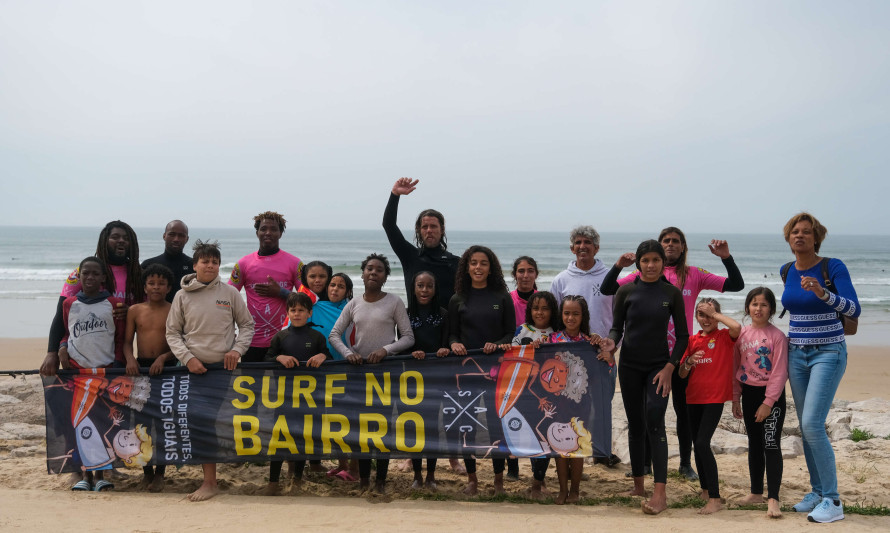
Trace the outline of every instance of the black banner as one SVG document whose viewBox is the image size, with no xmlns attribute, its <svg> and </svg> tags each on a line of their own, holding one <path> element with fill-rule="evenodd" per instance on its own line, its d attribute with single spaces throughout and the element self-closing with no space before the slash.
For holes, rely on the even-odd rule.
<svg viewBox="0 0 890 533">
<path fill-rule="evenodd" d="M 611 401 L 614 369 L 596 358 L 594 348 L 584 343 L 515 347 L 511 351 L 485 355 L 476 350 L 465 357 L 438 358 L 429 353 L 423 361 L 407 356 L 388 357 L 378 364 L 352 365 L 344 361 L 324 363 L 320 368 L 285 369 L 276 364 L 245 365 L 232 372 L 213 367 L 204 375 L 191 374 L 183 367 L 168 368 L 159 376 L 125 376 L 123 369 L 94 369 L 44 378 L 47 421 L 47 468 L 50 473 L 163 464 L 188 464 L 338 457 L 345 455 L 361 458 L 474 455 L 478 457 L 609 456 L 611 445 Z"/>
</svg>

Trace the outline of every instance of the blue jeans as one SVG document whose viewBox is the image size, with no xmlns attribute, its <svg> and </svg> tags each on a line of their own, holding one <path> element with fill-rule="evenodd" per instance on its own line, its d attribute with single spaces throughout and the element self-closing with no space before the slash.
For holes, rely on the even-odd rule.
<svg viewBox="0 0 890 533">
<path fill-rule="evenodd" d="M 825 428 L 825 422 L 839 384 L 845 371 L 847 360 L 846 342 L 809 346 L 801 346 L 789 344 L 788 374 L 802 437 L 805 457 L 810 476 L 812 491 L 824 498 L 839 499 L 837 483 L 835 456 Z"/>
</svg>

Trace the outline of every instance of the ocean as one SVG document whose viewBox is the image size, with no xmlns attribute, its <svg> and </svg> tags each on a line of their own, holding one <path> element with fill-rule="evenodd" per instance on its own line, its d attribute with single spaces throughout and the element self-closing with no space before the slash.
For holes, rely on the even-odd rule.
<svg viewBox="0 0 890 533">
<path fill-rule="evenodd" d="M 94 253 L 100 228 L 64 227 L 6 227 L 0 227 L 0 338 L 46 337 L 64 280 L 81 259 Z M 830 235 L 822 246 L 822 255 L 841 258 L 849 268 L 863 310 L 858 334 L 848 339 L 851 344 L 890 346 L 890 236 Z M 730 317 L 741 319 L 745 295 L 749 289 L 761 285 L 771 288 L 779 299 L 782 289 L 778 268 L 793 258 L 781 233 L 771 234 L 727 234 L 715 235 L 688 233 L 689 263 L 721 275 L 726 273 L 719 258 L 709 252 L 707 245 L 712 238 L 726 239 L 745 280 L 746 289 L 740 293 L 714 294 Z M 331 265 L 335 272 L 345 272 L 351 276 L 359 294 L 362 288 L 358 268 L 364 257 L 373 252 L 388 256 L 394 269 L 384 289 L 405 298 L 402 270 L 380 226 L 370 230 L 317 230 L 287 229 L 282 238 L 280 247 L 305 261 L 322 260 Z M 534 256 L 539 266 L 538 288 L 546 291 L 555 275 L 562 271 L 574 257 L 569 251 L 568 229 L 564 232 L 518 232 L 448 231 L 448 249 L 458 255 L 471 244 L 483 244 L 493 249 L 502 263 L 509 286 L 513 287 L 509 271 L 514 259 L 522 255 Z M 219 240 L 223 257 L 221 275 L 227 279 L 237 259 L 256 250 L 257 240 L 252 227 L 241 229 L 190 228 L 191 244 L 197 239 Z M 621 253 L 635 250 L 640 241 L 658 234 L 626 233 L 603 233 L 598 258 L 612 266 Z M 139 236 L 140 260 L 159 255 L 163 249 L 160 228 L 134 228 Z M 787 331 L 787 318 L 775 321 Z"/>
</svg>

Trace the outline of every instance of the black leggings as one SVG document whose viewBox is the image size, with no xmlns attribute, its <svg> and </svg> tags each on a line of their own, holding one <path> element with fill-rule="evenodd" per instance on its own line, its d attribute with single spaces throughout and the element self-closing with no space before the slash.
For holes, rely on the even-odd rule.
<svg viewBox="0 0 890 533">
<path fill-rule="evenodd" d="M 676 431 L 678 440 L 680 459 L 680 465 L 691 465 L 692 443 L 695 433 L 691 425 L 686 407 L 687 407 L 686 396 L 686 388 L 688 384 L 688 379 L 680 378 L 676 369 L 672 375 L 672 389 L 671 396 L 673 407 L 676 417 Z"/>
<path fill-rule="evenodd" d="M 549 467 L 550 459 L 549 457 L 545 457 L 541 458 L 531 458 L 530 460 L 532 468 L 533 476 L 534 480 L 539 481 L 544 481 L 548 467 Z"/>
<path fill-rule="evenodd" d="M 387 478 L 389 459 L 377 458 L 376 461 L 376 481 L 381 482 L 385 482 Z M 369 479 L 371 470 L 371 459 L 358 459 L 359 474 L 361 479 Z"/>
<path fill-rule="evenodd" d="M 699 476 L 701 489 L 708 491 L 709 498 L 720 498 L 717 462 L 710 446 L 711 440 L 721 418 L 724 407 L 724 403 L 714 404 L 687 404 L 689 422 L 694 436 L 694 457 Z"/>
<path fill-rule="evenodd" d="M 270 469 L 269 482 L 278 482 L 280 479 L 280 475 L 284 461 L 270 461 Z M 300 480 L 302 479 L 304 469 L 306 461 L 304 460 L 295 460 L 293 473 L 295 479 Z"/>
<path fill-rule="evenodd" d="M 748 441 L 748 458 L 751 493 L 763 495 L 763 482 L 765 469 L 768 489 L 768 497 L 778 501 L 783 472 L 783 461 L 781 447 L 781 437 L 786 411 L 786 398 L 784 390 L 779 398 L 773 406 L 769 415 L 762 423 L 755 422 L 755 412 L 764 401 L 766 388 L 742 384 L 741 401 L 743 415 Z"/>
<path fill-rule="evenodd" d="M 437 458 L 433 457 L 427 457 L 427 475 L 429 476 L 434 473 L 436 468 Z M 422 469 L 422 458 L 411 458 L 414 474 L 420 474 Z"/>
<path fill-rule="evenodd" d="M 665 420 L 668 399 L 656 393 L 656 385 L 651 382 L 662 368 L 645 371 L 629 368 L 625 365 L 619 365 L 619 381 L 628 423 L 628 435 L 632 472 L 634 477 L 644 476 L 644 443 L 648 440 L 652 454 L 654 479 L 655 483 L 666 483 L 668 450 L 666 441 Z"/>
<path fill-rule="evenodd" d="M 492 458 L 493 471 L 496 475 L 504 472 L 506 462 L 506 458 Z M 468 474 L 476 474 L 476 459 L 471 456 L 464 456 L 464 462 Z"/>
</svg>

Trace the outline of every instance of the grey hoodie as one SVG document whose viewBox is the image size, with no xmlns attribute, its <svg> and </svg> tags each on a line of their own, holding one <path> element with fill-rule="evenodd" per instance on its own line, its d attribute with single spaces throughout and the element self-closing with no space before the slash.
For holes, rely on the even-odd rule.
<svg viewBox="0 0 890 533">
<path fill-rule="evenodd" d="M 184 366 L 194 357 L 203 363 L 221 363 L 227 351 L 234 350 L 243 355 L 249 347 L 254 334 L 254 322 L 238 290 L 226 284 L 218 277 L 207 285 L 196 280 L 196 274 L 188 274 L 182 278 L 182 290 L 176 293 L 166 323 L 166 339 L 173 353 Z M 235 325 L 238 329 L 237 340 Z"/>
<path fill-rule="evenodd" d="M 603 295 L 600 289 L 602 282 L 609 270 L 602 260 L 596 259 L 594 266 L 589 270 L 583 270 L 577 267 L 576 262 L 572 261 L 565 270 L 559 273 L 554 279 L 549 289 L 560 303 L 566 295 L 579 295 L 584 297 L 587 302 L 590 315 L 590 325 L 591 333 L 595 333 L 604 338 L 609 334 L 613 319 L 612 308 L 613 296 Z"/>
</svg>

